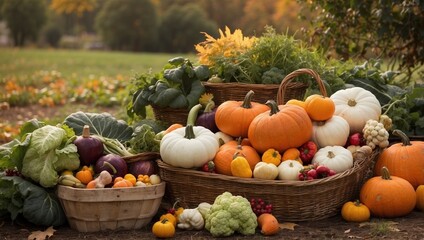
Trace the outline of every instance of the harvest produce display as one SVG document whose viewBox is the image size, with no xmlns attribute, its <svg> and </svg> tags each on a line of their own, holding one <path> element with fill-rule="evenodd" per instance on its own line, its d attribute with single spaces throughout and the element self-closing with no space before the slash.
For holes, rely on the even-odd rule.
<svg viewBox="0 0 424 240">
<path fill-rule="evenodd" d="M 285 219 L 308 220 L 315 217 L 322 218 L 340 214 L 345 221 L 364 222 L 374 217 L 385 218 L 405 216 L 415 209 L 424 210 L 424 142 L 410 140 L 407 134 L 395 128 L 393 119 L 385 112 L 379 95 L 363 86 L 347 85 L 335 91 L 308 91 L 303 99 L 292 99 L 283 104 L 278 104 L 271 95 L 267 102 L 255 102 L 253 90 L 247 91 L 243 100 L 229 99 L 219 104 L 215 104 L 213 94 L 206 92 L 203 83 L 208 80 L 225 84 L 223 78 L 262 79 L 267 82 L 272 82 L 286 74 L 276 67 L 264 72 L 262 77 L 246 75 L 240 76 L 228 66 L 223 69 L 218 68 L 222 61 L 208 62 L 208 45 L 197 46 L 204 54 L 201 59 L 210 65 L 195 65 L 187 59 L 178 57 L 171 59 L 161 72 L 153 76 L 138 75 L 138 90 L 130 92 L 132 99 L 128 107 L 131 123 L 120 120 L 106 113 L 73 112 L 55 126 L 33 119 L 23 125 L 18 136 L 12 141 L 0 146 L 0 214 L 9 215 L 13 221 L 20 215 L 33 224 L 45 226 L 60 226 L 68 223 L 79 231 L 103 231 L 109 229 L 139 229 L 151 223 L 151 233 L 158 238 L 171 238 L 179 231 L 208 231 L 212 237 L 261 234 L 267 236 L 278 234 Z M 73 191 L 70 195 L 79 197 L 100 194 L 110 195 L 119 207 L 120 198 L 131 192 L 137 201 L 134 205 L 154 212 L 146 219 L 136 215 L 134 226 L 122 226 L 120 220 L 112 228 L 109 223 L 99 223 L 103 227 L 93 229 L 90 224 L 105 221 L 84 219 L 86 227 L 82 228 L 72 222 L 75 216 L 70 217 L 69 199 L 65 199 L 66 191 Z M 315 216 L 312 210 L 305 218 L 299 207 L 290 212 L 281 211 L 285 199 L 274 199 L 275 195 L 260 193 L 268 188 L 307 188 L 312 185 L 315 191 L 347 178 L 364 164 L 375 167 L 351 177 L 359 176 L 355 183 L 359 193 L 336 201 L 337 197 L 323 204 L 335 206 L 323 215 Z M 186 189 L 177 184 L 190 184 L 191 178 L 180 181 L 170 178 L 163 165 L 194 179 L 214 178 L 241 188 L 233 191 L 224 190 L 205 200 L 208 193 L 214 190 L 205 185 L 200 189 Z M 148 106 L 179 109 L 188 113 L 185 122 L 146 121 Z M 157 214 L 166 186 L 169 199 L 178 199 L 164 214 Z M 309 194 L 308 207 L 322 204 L 319 197 Z M 160 195 L 148 200 L 143 191 L 149 190 Z M 185 198 L 172 195 L 176 189 L 186 191 Z M 268 44 L 273 33 L 269 33 L 259 43 Z M 191 201 L 188 191 L 193 191 L 200 200 Z M 261 186 L 253 193 L 246 190 L 246 186 Z M 390 136 L 398 136 L 402 141 L 390 142 Z M 242 46 L 246 46 L 257 40 L 248 38 Z M 209 43 L 213 45 L 218 41 L 209 39 Z M 340 185 L 338 191 L 345 191 L 344 186 Z M 136 116 L 144 119 L 136 122 Z M 96 204 L 106 204 L 100 200 Z"/>
</svg>

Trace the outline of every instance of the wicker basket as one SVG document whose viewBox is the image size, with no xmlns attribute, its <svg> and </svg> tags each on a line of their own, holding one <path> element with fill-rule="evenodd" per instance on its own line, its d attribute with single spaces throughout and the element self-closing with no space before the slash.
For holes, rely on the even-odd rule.
<svg viewBox="0 0 424 240">
<path fill-rule="evenodd" d="M 80 232 L 93 232 L 111 230 L 128 230 L 139 229 L 149 224 L 157 212 L 161 203 L 165 190 L 165 184 L 163 181 L 161 184 L 143 187 L 123 188 L 85 189 L 81 189 L 58 185 L 57 194 L 68 220 L 70 227 Z"/>
<path fill-rule="evenodd" d="M 228 100 L 243 101 L 246 95 L 250 90 L 254 91 L 252 101 L 263 103 L 273 98 L 273 96 L 277 96 L 277 92 L 279 91 L 280 85 L 276 84 L 256 84 L 234 83 L 215 83 L 203 82 L 207 93 L 212 93 L 214 97 L 213 100 L 218 105 Z M 285 85 L 285 100 L 288 100 L 294 98 L 298 99 L 303 97 L 308 86 L 306 83 L 298 82 L 291 82 Z"/>
<path fill-rule="evenodd" d="M 199 203 L 204 202 L 213 203 L 216 197 L 226 191 L 230 192 L 235 195 L 239 195 L 249 198 L 261 198 L 265 201 L 273 204 L 273 212 L 279 220 L 290 221 L 298 221 L 317 220 L 327 218 L 336 215 L 340 212 L 342 206 L 346 201 L 350 201 L 358 198 L 359 191 L 365 180 L 371 176 L 371 170 L 379 152 L 373 152 L 370 156 L 355 160 L 354 166 L 350 169 L 338 174 L 326 178 L 307 181 L 263 180 L 252 178 L 241 178 L 219 174 L 209 173 L 198 170 L 193 170 L 174 167 L 167 164 L 161 160 L 157 160 L 160 177 L 167 183 L 166 196 L 172 202 L 177 200 L 188 207 L 196 207 Z"/>
<path fill-rule="evenodd" d="M 184 125 L 187 121 L 188 114 L 189 110 L 187 109 L 177 108 L 173 108 L 167 107 L 163 108 L 155 106 L 152 106 L 152 108 L 155 119 L 167 124 L 168 125 L 170 125 L 174 123 L 179 123 Z"/>
</svg>

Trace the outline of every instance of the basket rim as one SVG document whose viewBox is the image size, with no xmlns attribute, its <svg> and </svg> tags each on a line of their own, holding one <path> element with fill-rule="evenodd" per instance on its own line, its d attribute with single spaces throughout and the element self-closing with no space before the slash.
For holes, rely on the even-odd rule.
<svg viewBox="0 0 424 240">
<path fill-rule="evenodd" d="M 320 179 L 309 180 L 305 181 L 295 180 L 269 180 L 253 178 L 243 178 L 216 173 L 203 172 L 203 171 L 191 169 L 186 169 L 172 166 L 164 162 L 160 159 L 156 160 L 159 167 L 160 168 L 186 175 L 191 175 L 195 177 L 202 178 L 210 179 L 212 181 L 216 179 L 234 182 L 236 183 L 256 185 L 270 185 L 300 187 L 309 186 L 316 186 L 326 184 L 327 182 L 334 181 L 348 177 L 352 175 L 361 170 L 368 164 L 372 162 L 379 153 L 379 151 L 374 151 L 369 155 L 362 159 L 358 159 L 351 168 L 335 175 Z"/>
</svg>

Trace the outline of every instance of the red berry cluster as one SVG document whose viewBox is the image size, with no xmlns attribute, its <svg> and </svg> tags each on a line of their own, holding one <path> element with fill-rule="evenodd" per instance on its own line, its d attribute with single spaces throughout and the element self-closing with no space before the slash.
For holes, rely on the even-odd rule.
<svg viewBox="0 0 424 240">
<path fill-rule="evenodd" d="M 20 172 L 16 169 L 6 169 L 4 172 L 6 176 L 22 176 Z"/>
<path fill-rule="evenodd" d="M 253 211 L 256 215 L 257 216 L 258 216 L 264 213 L 272 213 L 273 208 L 272 204 L 267 204 L 264 200 L 260 198 L 256 199 L 252 198 L 250 201 L 250 204 Z"/>
</svg>

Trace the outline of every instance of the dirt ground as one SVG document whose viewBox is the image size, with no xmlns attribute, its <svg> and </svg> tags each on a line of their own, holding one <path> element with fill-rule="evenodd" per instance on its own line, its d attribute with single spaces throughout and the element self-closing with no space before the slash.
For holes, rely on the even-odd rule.
<svg viewBox="0 0 424 240">
<path fill-rule="evenodd" d="M 368 222 L 360 224 L 358 223 L 349 223 L 343 220 L 340 215 L 335 216 L 324 220 L 304 222 L 297 222 L 293 229 L 282 228 L 278 235 L 270 237 L 266 237 L 260 234 L 259 228 L 254 236 L 234 235 L 226 239 L 337 239 L 424 239 L 424 212 L 414 211 L 406 216 L 401 218 L 387 219 L 381 219 L 373 218 Z M 156 239 L 151 232 L 152 223 L 158 219 L 156 215 L 149 225 L 137 230 L 123 231 L 111 231 L 92 233 L 81 233 L 72 229 L 67 225 L 55 228 L 53 234 L 47 239 L 67 239 L 71 240 L 92 239 L 104 240 L 115 239 L 125 240 L 138 239 Z M 36 239 L 28 237 L 33 233 L 37 231 L 45 231 L 47 227 L 41 227 L 24 221 L 20 219 L 14 222 L 8 218 L 0 219 L 0 240 L 19 239 Z M 14 108 L 4 111 L 0 111 L 0 122 L 9 122 L 26 121 L 33 117 L 45 118 L 46 117 L 54 118 L 64 113 L 58 108 L 51 108 L 49 109 L 33 107 L 27 108 Z M 175 239 L 214 239 L 208 231 L 192 231 L 176 230 Z M 118 110 L 115 109 L 107 109 L 112 114 Z M 84 109 L 78 107 L 72 109 L 72 111 Z"/>
<path fill-rule="evenodd" d="M 297 222 L 294 230 L 286 229 L 281 229 L 278 235 L 267 237 L 263 236 L 258 229 L 255 235 L 251 236 L 234 235 L 226 239 L 299 239 L 386 239 L 424 239 L 424 212 L 414 211 L 406 217 L 391 219 L 379 219 L 373 218 L 368 222 L 360 224 L 358 223 L 349 223 L 343 220 L 340 215 L 319 221 L 301 222 Z M 123 239 L 127 240 L 136 239 L 156 239 L 151 232 L 151 223 L 149 225 L 138 230 L 118 231 L 109 231 L 93 233 L 81 233 L 72 229 L 67 225 L 55 228 L 53 235 L 47 239 L 66 239 L 70 240 L 93 239 L 102 240 Z M 23 239 L 27 239 L 34 231 L 45 231 L 47 227 L 40 227 L 21 221 L 17 221 L 13 223 L 8 219 L 0 219 L 0 240 Z M 177 229 L 174 239 L 214 239 L 208 231 L 188 231 Z M 152 222 L 158 219 L 155 217 Z"/>
</svg>

